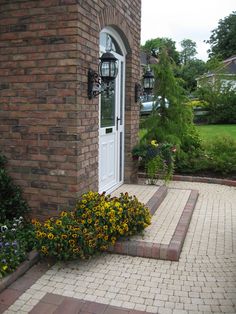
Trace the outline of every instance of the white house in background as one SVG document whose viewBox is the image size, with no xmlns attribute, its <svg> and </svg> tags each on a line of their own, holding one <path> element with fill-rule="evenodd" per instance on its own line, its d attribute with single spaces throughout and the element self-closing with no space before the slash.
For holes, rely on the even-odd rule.
<svg viewBox="0 0 236 314">
<path fill-rule="evenodd" d="M 203 85 L 203 83 L 210 83 L 213 85 L 219 80 L 221 81 L 221 85 L 225 87 L 230 85 L 232 89 L 236 90 L 236 55 L 235 55 L 228 58 L 226 60 L 222 61 L 222 63 L 217 69 L 212 72 L 209 72 L 204 74 L 196 79 L 197 81 L 197 86 L 199 87 Z"/>
</svg>

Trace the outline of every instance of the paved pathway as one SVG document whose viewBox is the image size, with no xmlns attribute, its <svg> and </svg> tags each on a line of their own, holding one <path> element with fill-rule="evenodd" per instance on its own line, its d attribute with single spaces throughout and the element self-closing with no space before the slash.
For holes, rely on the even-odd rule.
<svg viewBox="0 0 236 314">
<path fill-rule="evenodd" d="M 171 189 L 197 189 L 200 193 L 181 255 L 179 262 L 174 262 L 143 258 L 109 254 L 94 258 L 89 261 L 75 262 L 64 265 L 55 265 L 50 269 L 17 299 L 15 303 L 6 310 L 4 314 L 23 313 L 63 313 L 55 302 L 64 302 L 70 300 L 67 304 L 71 304 L 79 299 L 130 309 L 162 314 L 167 313 L 179 314 L 236 313 L 236 188 L 211 184 L 179 182 L 174 182 L 170 184 Z M 78 303 L 75 311 L 68 312 L 64 307 L 64 313 L 133 313 L 130 311 L 123 311 L 118 308 L 106 307 L 95 310 L 78 310 Z M 90 303 L 95 308 L 97 303 Z M 70 296 L 74 299 L 64 299 Z"/>
<path fill-rule="evenodd" d="M 143 235 L 134 236 L 133 239 L 141 241 L 164 244 L 169 244 L 171 240 L 179 220 L 183 211 L 185 205 L 190 195 L 191 190 L 181 189 L 169 189 L 166 197 L 160 206 L 156 211 L 152 218 L 152 224 L 144 230 Z"/>
</svg>

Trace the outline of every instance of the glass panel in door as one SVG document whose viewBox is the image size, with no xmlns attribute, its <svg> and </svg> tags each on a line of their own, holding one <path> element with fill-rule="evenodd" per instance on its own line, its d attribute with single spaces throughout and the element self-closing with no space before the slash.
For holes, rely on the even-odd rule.
<svg viewBox="0 0 236 314">
<path fill-rule="evenodd" d="M 106 191 L 116 184 L 117 180 L 117 143 L 116 120 L 116 80 L 112 85 L 109 95 L 105 92 L 101 94 L 100 102 L 100 132 L 99 147 L 100 145 L 99 154 L 99 188 L 100 192 Z"/>
</svg>

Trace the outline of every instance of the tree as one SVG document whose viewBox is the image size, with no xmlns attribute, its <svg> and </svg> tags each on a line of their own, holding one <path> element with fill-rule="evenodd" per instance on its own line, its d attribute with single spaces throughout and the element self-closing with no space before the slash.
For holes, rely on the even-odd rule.
<svg viewBox="0 0 236 314">
<path fill-rule="evenodd" d="M 197 95 L 199 99 L 204 101 L 208 104 L 206 108 L 207 108 L 208 112 L 207 120 L 208 123 L 221 124 L 236 124 L 236 95 L 233 82 L 227 81 L 227 76 L 226 78 L 222 72 L 222 74 L 218 73 L 219 74 L 215 77 L 214 84 L 206 78 L 201 81 L 201 86 L 197 90 Z"/>
<path fill-rule="evenodd" d="M 185 65 L 194 58 L 197 53 L 196 46 L 196 42 L 195 42 L 190 39 L 185 39 L 181 41 L 182 52 L 181 50 L 180 55 L 181 63 Z"/>
<path fill-rule="evenodd" d="M 207 70 L 207 68 L 205 62 L 201 60 L 197 59 L 193 59 L 191 60 L 190 60 L 180 68 L 179 67 L 179 71 L 178 76 L 182 78 L 184 82 L 183 81 L 183 86 L 187 91 L 192 92 L 195 90 L 197 85 L 196 78 L 204 74 Z"/>
<path fill-rule="evenodd" d="M 180 60 L 178 51 L 176 49 L 175 43 L 172 39 L 168 38 L 158 38 L 154 39 L 151 39 L 146 41 L 145 43 L 141 48 L 145 51 L 150 53 L 155 56 L 158 52 L 160 49 L 165 48 L 171 60 L 178 64 L 180 63 Z"/>
<path fill-rule="evenodd" d="M 161 49 L 159 56 L 159 63 L 153 66 L 155 77 L 155 83 L 154 91 L 155 95 L 154 99 L 158 99 L 160 106 L 154 106 L 154 109 L 151 115 L 145 120 L 143 126 L 148 129 L 144 140 L 149 141 L 154 139 L 161 143 L 168 142 L 174 145 L 178 145 L 181 150 L 187 153 L 191 153 L 194 149 L 199 147 L 199 141 L 197 132 L 193 124 L 192 110 L 186 104 L 185 92 L 179 83 L 179 80 L 174 76 L 174 72 L 168 55 L 165 49 Z M 166 106 L 166 99 L 168 102 L 168 106 Z"/>
<path fill-rule="evenodd" d="M 219 21 L 218 26 L 217 28 L 213 30 L 209 40 L 206 41 L 206 43 L 210 44 L 211 47 L 209 51 L 208 49 L 209 56 L 210 58 L 214 57 L 218 57 L 219 59 L 223 60 L 235 54 L 236 54 L 236 11 L 233 11 L 230 15 Z"/>
</svg>

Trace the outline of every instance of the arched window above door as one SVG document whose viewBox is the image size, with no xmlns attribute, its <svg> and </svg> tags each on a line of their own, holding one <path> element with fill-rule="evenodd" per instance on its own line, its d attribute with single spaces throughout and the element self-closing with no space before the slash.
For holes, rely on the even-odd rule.
<svg viewBox="0 0 236 314">
<path fill-rule="evenodd" d="M 100 35 L 100 46 L 105 47 L 105 50 L 110 51 L 116 52 L 117 54 L 122 55 L 123 55 L 122 50 L 121 50 L 119 45 L 113 36 L 109 34 L 106 32 L 101 32 Z"/>
</svg>

